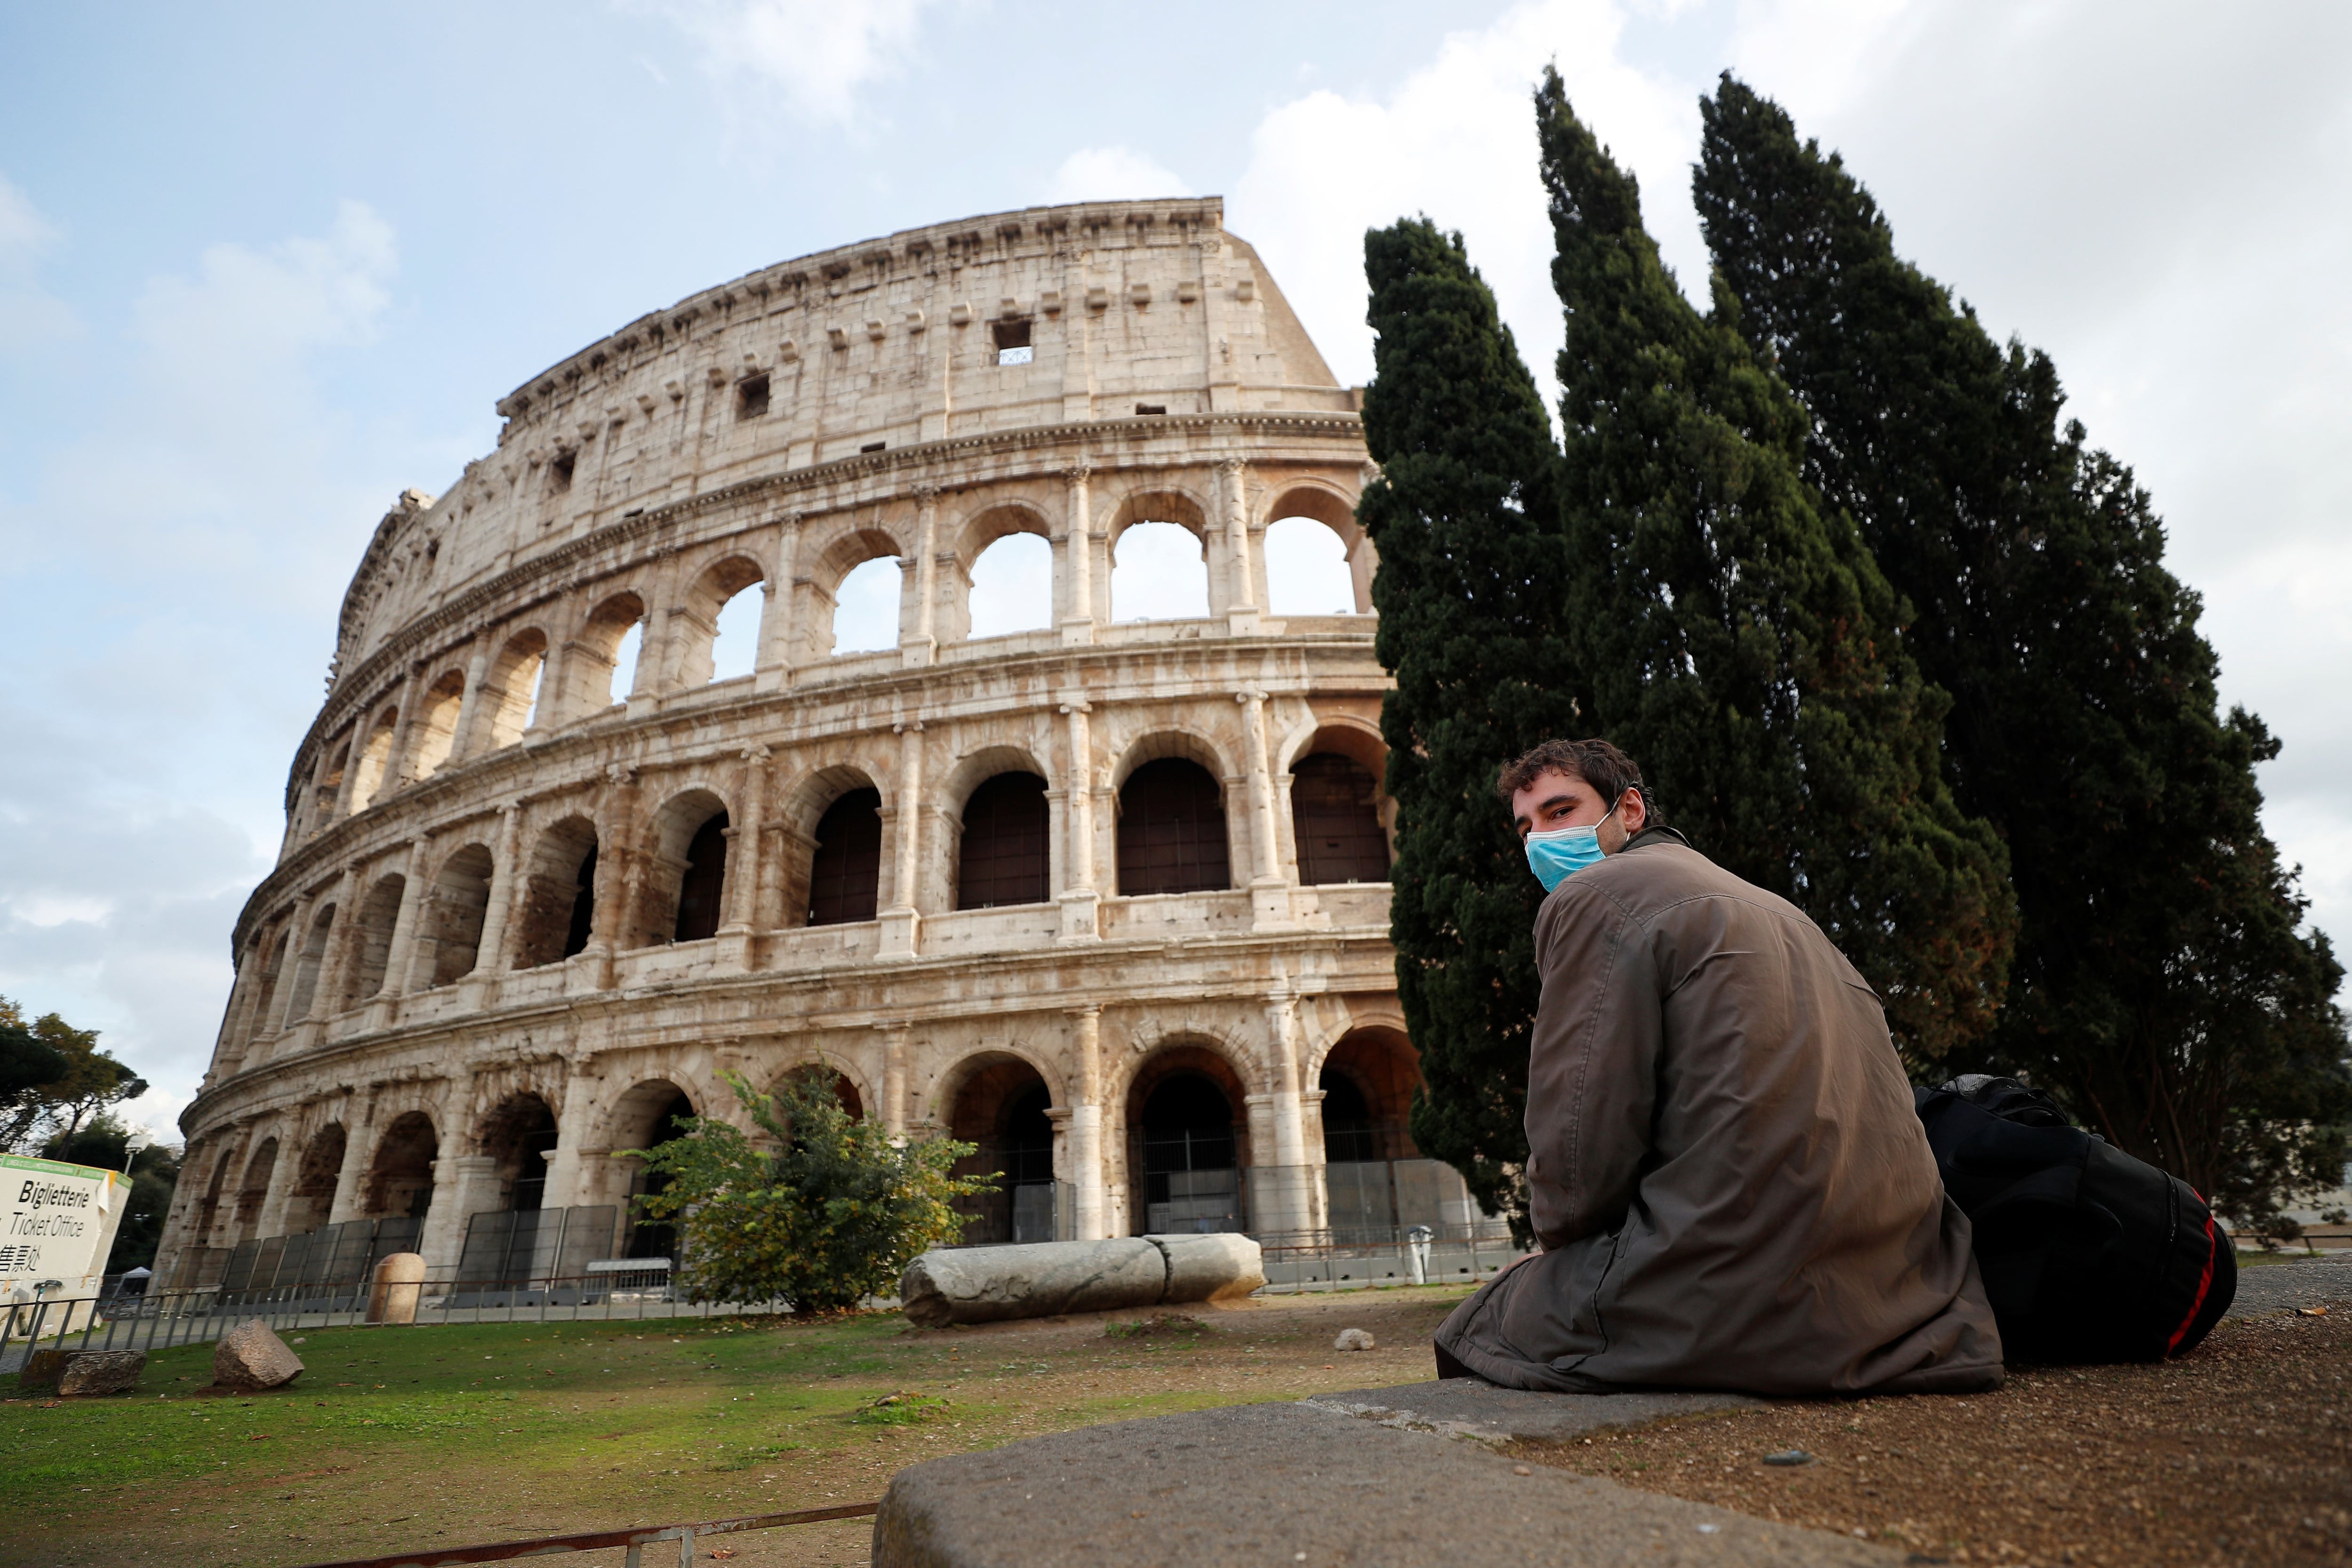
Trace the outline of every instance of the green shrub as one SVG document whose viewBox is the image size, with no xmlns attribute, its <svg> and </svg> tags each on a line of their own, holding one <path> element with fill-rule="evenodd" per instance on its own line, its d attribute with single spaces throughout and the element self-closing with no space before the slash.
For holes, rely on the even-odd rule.
<svg viewBox="0 0 2352 1568">
<path fill-rule="evenodd" d="M 739 1074 L 722 1075 L 755 1126 L 774 1143 L 763 1151 L 741 1129 L 712 1118 L 681 1119 L 684 1134 L 653 1149 L 626 1152 L 667 1182 L 663 1191 L 635 1200 L 645 1218 L 677 1226 L 682 1246 L 679 1282 L 695 1300 L 782 1301 L 802 1316 L 853 1307 L 868 1296 L 891 1294 L 905 1266 L 927 1247 L 959 1237 L 965 1217 L 950 1207 L 952 1199 L 989 1190 L 992 1178 L 951 1175 L 953 1162 L 974 1152 L 974 1145 L 939 1139 L 894 1145 L 878 1122 L 853 1118 L 841 1106 L 830 1083 L 806 1074 L 789 1079 L 772 1095 L 756 1093 Z"/>
</svg>

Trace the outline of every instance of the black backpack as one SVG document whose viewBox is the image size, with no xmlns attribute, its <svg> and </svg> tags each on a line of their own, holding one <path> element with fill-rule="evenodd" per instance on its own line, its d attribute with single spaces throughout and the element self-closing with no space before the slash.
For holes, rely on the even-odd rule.
<svg viewBox="0 0 2352 1568">
<path fill-rule="evenodd" d="M 1915 1089 L 1916 1103 L 1947 1191 L 1972 1222 L 1975 1253 L 2009 1360 L 2047 1363 L 2153 1362 L 2193 1350 L 2232 1302 L 2237 1275 L 2234 1245 L 2203 1200 L 2184 1183 L 2073 1125 L 2047 1095 L 2011 1078 L 1967 1075 L 1937 1089 Z"/>
</svg>

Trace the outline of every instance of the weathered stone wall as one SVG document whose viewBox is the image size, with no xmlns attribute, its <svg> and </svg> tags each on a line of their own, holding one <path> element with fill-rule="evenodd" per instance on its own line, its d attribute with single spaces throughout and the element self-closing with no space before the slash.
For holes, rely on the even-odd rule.
<svg viewBox="0 0 2352 1568">
<path fill-rule="evenodd" d="M 290 771 L 284 853 L 236 923 L 236 977 L 205 1089 L 183 1119 L 191 1152 L 164 1254 L 400 1211 L 430 1184 L 423 1252 L 435 1268 L 453 1262 L 467 1214 L 514 1204 L 521 1158 L 545 1158 L 545 1206 L 620 1202 L 653 1126 L 680 1091 L 698 1112 L 734 1116 L 721 1070 L 763 1084 L 822 1061 L 893 1129 L 946 1128 L 961 1088 L 992 1062 L 1023 1062 L 1050 1095 L 1054 1167 L 1080 1237 L 1142 1229 L 1134 1088 L 1182 1051 L 1237 1088 L 1244 1163 L 1264 1171 L 1253 1229 L 1310 1229 L 1322 1223 L 1318 1071 L 1335 1047 L 1410 1061 L 1393 992 L 1385 882 L 1302 886 L 1290 803 L 1293 763 L 1333 751 L 1381 773 L 1369 546 L 1351 519 L 1367 468 L 1357 416 L 1254 256 L 1210 200 L 1043 209 L 931 227 L 776 267 L 648 316 L 509 395 L 499 447 L 438 500 L 410 491 L 380 527 L 348 595 L 331 691 Z M 1120 788 L 1138 765 L 1165 756 L 1201 763 L 1223 795 L 1230 888 L 1138 897 L 1118 887 Z M 971 792 L 1005 771 L 1045 780 L 1051 900 L 958 910 L 958 838 Z M 1208 569 L 1207 619 L 1113 624 L 1110 553 L 1123 530 L 1171 521 L 1202 538 Z M 1323 521 L 1347 545 L 1360 614 L 1282 621 L 1266 612 L 1265 531 L 1289 516 Z M 873 919 L 807 924 L 817 822 L 856 789 L 877 792 L 882 837 Z M 1003 637 L 969 638 L 970 571 L 983 548 L 1011 532 L 1043 535 L 1053 551 L 1054 626 Z M 852 568 L 882 556 L 905 563 L 898 647 L 833 657 L 833 595 Z M 711 935 L 676 941 L 696 834 L 726 813 Z M 763 600 L 754 673 L 710 680 L 719 608 L 745 590 Z M 553 1116 L 552 1152 L 514 1153 L 524 1096 Z M 614 652 L 633 625 L 645 639 L 631 690 L 613 691 Z M 579 870 L 593 845 L 593 918 L 573 929 Z M 999 365 L 996 323 L 1030 343 L 1030 363 Z"/>
</svg>

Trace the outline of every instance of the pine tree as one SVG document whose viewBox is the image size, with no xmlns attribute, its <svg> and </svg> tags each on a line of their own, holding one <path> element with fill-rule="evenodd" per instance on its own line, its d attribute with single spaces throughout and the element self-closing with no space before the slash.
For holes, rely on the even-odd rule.
<svg viewBox="0 0 2352 1568">
<path fill-rule="evenodd" d="M 1553 279 L 1568 319 L 1562 356 L 1563 521 L 1571 560 L 1570 623 L 1600 730 L 1638 760 L 1669 818 L 1717 863 L 1803 907 L 1881 994 L 1897 1045 L 1916 1066 L 1937 1060 L 1985 1033 L 1999 1008 L 2015 921 L 2001 849 L 1990 828 L 1959 811 L 1938 769 L 1943 694 L 1923 680 L 1901 641 L 1902 607 L 1844 513 L 1819 506 L 1799 474 L 1807 430 L 1803 411 L 1738 334 L 1735 303 L 1718 289 L 1711 318 L 1685 300 L 1643 226 L 1637 187 L 1574 115 L 1556 71 L 1548 70 L 1535 100 L 1557 247 Z"/>
<path fill-rule="evenodd" d="M 1365 237 L 1377 372 L 1364 396 L 1365 439 L 1382 473 L 1367 487 L 1357 512 L 1380 552 L 1378 656 L 1396 679 L 1381 714 L 1389 754 L 1386 788 L 1398 804 L 1392 923 L 1400 995 L 1427 1087 L 1412 1110 L 1412 1132 L 1422 1152 L 1456 1165 L 1488 1210 L 1509 1206 L 1524 1224 L 1516 1173 L 1525 1157 L 1523 1110 L 1530 1028 L 1538 990 L 1530 936 L 1540 891 L 1492 794 L 1500 764 L 1546 738 L 1580 732 L 1571 662 L 1559 630 L 1567 573 L 1556 518 L 1556 453 L 1538 390 L 1460 240 L 1423 220 L 1404 220 Z"/>
<path fill-rule="evenodd" d="M 2252 768 L 2278 747 L 2252 715 L 2217 712 L 2215 654 L 2196 629 L 2200 601 L 2163 567 L 2163 527 L 2127 468 L 2086 446 L 2045 354 L 1995 344 L 1966 306 L 1895 254 L 1887 221 L 1836 156 L 1801 141 L 1787 113 L 1727 76 L 1702 109 L 1706 139 L 1695 189 L 1706 238 L 1748 344 L 1786 379 L 1814 422 L 1803 473 L 1828 502 L 1853 514 L 1888 579 L 1916 610 L 1908 643 L 1925 675 L 1953 695 L 1942 763 L 1963 808 L 1994 822 L 2008 846 L 2021 923 L 2009 999 L 1998 1027 L 1967 1064 L 2029 1072 L 2117 1145 L 2167 1167 L 2242 1217 L 2265 1217 L 2291 1188 L 2336 1185 L 2346 1158 L 2340 1125 L 2351 1112 L 2343 1019 L 2331 1000 L 2342 975 L 2324 935 L 2297 933 L 2305 907 L 2260 826 Z"/>
</svg>

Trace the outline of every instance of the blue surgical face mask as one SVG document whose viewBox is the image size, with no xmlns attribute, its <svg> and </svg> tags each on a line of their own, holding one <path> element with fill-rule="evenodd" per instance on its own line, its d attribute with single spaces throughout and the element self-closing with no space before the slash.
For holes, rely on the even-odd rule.
<svg viewBox="0 0 2352 1568">
<path fill-rule="evenodd" d="M 1570 875 L 1601 861 L 1605 857 L 1598 842 L 1598 824 L 1528 833 L 1525 839 L 1525 853 L 1531 868 L 1549 894 Z"/>
</svg>

